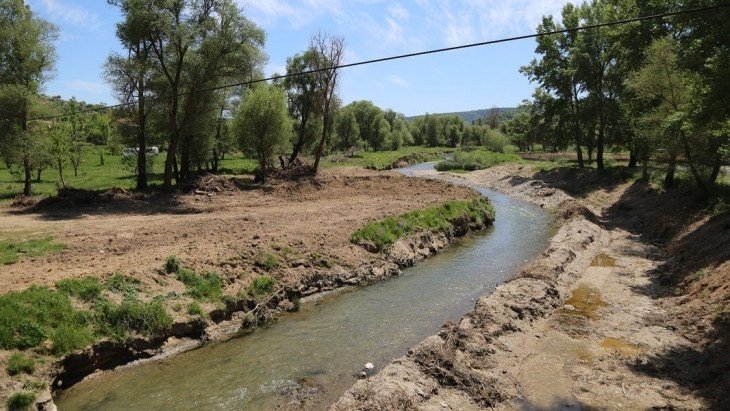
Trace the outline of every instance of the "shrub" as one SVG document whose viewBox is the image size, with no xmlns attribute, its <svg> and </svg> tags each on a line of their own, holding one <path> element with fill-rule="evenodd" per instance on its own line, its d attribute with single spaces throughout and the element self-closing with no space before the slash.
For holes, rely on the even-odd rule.
<svg viewBox="0 0 730 411">
<path fill-rule="evenodd" d="M 162 302 L 156 301 L 145 303 L 138 300 L 125 300 L 119 305 L 107 302 L 101 304 L 97 307 L 96 314 L 96 319 L 102 333 L 115 338 L 122 339 L 134 332 L 144 335 L 159 335 L 168 330 L 172 325 L 172 319 L 166 311 Z"/>
<path fill-rule="evenodd" d="M 258 296 L 262 296 L 270 294 L 274 291 L 275 284 L 275 280 L 272 278 L 266 275 L 255 278 L 249 287 L 249 291 L 251 295 Z"/>
<path fill-rule="evenodd" d="M 9 411 L 20 411 L 29 410 L 36 400 L 36 394 L 29 392 L 17 392 L 10 396 L 7 401 L 7 407 Z"/>
<path fill-rule="evenodd" d="M 219 274 L 211 272 L 206 272 L 202 275 L 198 275 L 194 271 L 182 268 L 178 271 L 177 278 L 180 281 L 186 286 L 186 294 L 196 299 L 203 299 L 216 300 L 220 299 L 222 292 L 222 279 Z"/>
<path fill-rule="evenodd" d="M 9 349 L 26 349 L 40 345 L 43 341 L 54 336 L 57 329 L 72 330 L 77 334 L 83 334 L 90 335 L 88 313 L 75 309 L 66 294 L 43 287 L 34 286 L 26 290 L 18 292 L 10 292 L 0 297 L 0 348 Z M 68 348 L 71 349 L 80 348 L 83 341 L 78 341 Z"/>
<path fill-rule="evenodd" d="M 485 131 L 485 134 L 482 140 L 483 145 L 488 149 L 494 152 L 498 152 L 500 153 L 504 152 L 504 148 L 508 143 L 508 138 L 502 133 L 498 130 L 494 129 L 489 129 Z"/>
<path fill-rule="evenodd" d="M 173 256 L 169 256 L 166 260 L 164 269 L 167 274 L 177 273 L 180 269 L 180 262 L 178 258 L 176 256 L 172 255 Z"/>
<path fill-rule="evenodd" d="M 254 261 L 254 265 L 260 268 L 267 270 L 271 270 L 275 268 L 278 264 L 276 256 L 272 254 L 268 253 L 260 253 L 255 256 Z"/>
<path fill-rule="evenodd" d="M 97 278 L 89 277 L 79 279 L 65 279 L 56 283 L 56 288 L 70 296 L 72 296 L 86 302 L 90 302 L 99 298 L 103 289 L 102 285 Z"/>
<path fill-rule="evenodd" d="M 469 201 L 465 200 L 449 201 L 440 206 L 414 211 L 368 224 L 355 232 L 351 238 L 351 242 L 358 243 L 365 241 L 373 242 L 381 250 L 394 243 L 404 235 L 423 230 L 445 231 L 450 229 L 453 220 L 465 216 L 474 221 L 483 222 L 485 217 L 491 221 L 494 217 L 494 211 L 490 203 L 483 197 L 479 196 Z"/>
<path fill-rule="evenodd" d="M 201 306 L 197 302 L 193 302 L 189 304 L 188 309 L 187 311 L 189 315 L 197 315 L 201 317 L 202 317 L 206 316 Z"/>
<path fill-rule="evenodd" d="M 473 152 L 459 151 L 455 152 L 451 160 L 447 160 L 437 163 L 436 168 L 438 171 L 461 170 L 471 171 L 488 168 L 506 162 L 516 162 L 522 160 L 518 155 L 498 153 L 484 150 L 471 151 Z"/>
<path fill-rule="evenodd" d="M 123 295 L 125 299 L 135 299 L 137 294 L 140 290 L 141 280 L 118 273 L 106 280 L 106 285 L 109 290 Z"/>
<path fill-rule="evenodd" d="M 10 375 L 16 375 L 21 373 L 32 374 L 35 370 L 35 361 L 31 358 L 27 358 L 21 355 L 22 354 L 14 353 L 10 358 L 8 363 L 7 370 Z"/>
</svg>

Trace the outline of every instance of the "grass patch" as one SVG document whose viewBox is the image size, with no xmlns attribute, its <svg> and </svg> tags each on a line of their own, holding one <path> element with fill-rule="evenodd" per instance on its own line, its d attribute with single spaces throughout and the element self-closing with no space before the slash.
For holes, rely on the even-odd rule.
<svg viewBox="0 0 730 411">
<path fill-rule="evenodd" d="M 394 217 L 389 217 L 383 220 L 367 224 L 362 228 L 356 231 L 351 238 L 353 243 L 373 242 L 381 251 L 388 246 L 393 244 L 403 236 L 421 230 L 445 231 L 451 228 L 452 221 L 463 216 L 477 222 L 483 222 L 485 218 L 492 220 L 494 216 L 494 209 L 486 199 L 480 196 L 470 200 L 459 200 L 447 202 L 440 206 L 410 212 Z"/>
<path fill-rule="evenodd" d="M 269 271 L 277 267 L 278 263 L 277 257 L 270 253 L 258 253 L 254 258 L 254 265 L 262 269 Z"/>
<path fill-rule="evenodd" d="M 206 272 L 199 276 L 195 271 L 183 268 L 178 271 L 177 275 L 177 279 L 186 285 L 186 295 L 196 299 L 207 299 L 213 301 L 220 300 L 222 293 L 222 279 L 219 274 L 211 272 Z"/>
<path fill-rule="evenodd" d="M 205 317 L 205 314 L 202 308 L 199 303 L 195 302 L 193 302 L 188 305 L 187 313 L 190 315 L 196 315 L 201 317 Z"/>
<path fill-rule="evenodd" d="M 53 344 L 50 351 L 56 354 L 62 354 L 74 349 L 81 348 L 93 340 L 89 325 L 90 321 L 89 313 L 78 310 L 72 305 L 68 295 L 43 287 L 34 286 L 26 290 L 19 292 L 10 292 L 0 297 L 0 347 L 4 349 L 26 349 L 35 347 L 50 339 Z"/>
<path fill-rule="evenodd" d="M 483 149 L 472 151 L 468 151 L 460 150 L 455 152 L 452 159 L 439 162 L 436 166 L 437 171 L 445 171 L 458 170 L 473 171 L 488 168 L 502 163 L 511 162 L 521 162 L 522 160 L 518 155 L 499 153 Z"/>
<path fill-rule="evenodd" d="M 18 353 L 14 353 L 10 358 L 8 363 L 7 370 L 10 375 L 16 375 L 21 373 L 32 374 L 35 370 L 35 361 L 31 358 L 27 358 Z"/>
<path fill-rule="evenodd" d="M 118 339 L 123 339 L 135 332 L 148 336 L 159 335 L 170 329 L 173 321 L 171 317 L 165 309 L 161 301 L 154 301 L 147 303 L 136 300 L 128 299 L 119 304 L 104 302 L 97 307 L 95 319 L 102 334 Z"/>
<path fill-rule="evenodd" d="M 274 290 L 275 284 L 275 280 L 269 276 L 263 275 L 265 276 L 260 276 L 254 279 L 250 286 L 249 285 L 248 290 L 251 295 L 259 297 L 271 294 Z"/>
<path fill-rule="evenodd" d="M 58 252 L 64 249 L 66 245 L 59 243 L 54 243 L 51 236 L 45 238 L 28 240 L 20 242 L 8 241 L 0 242 L 0 264 L 12 264 L 24 257 L 38 257 L 48 253 Z"/>
<path fill-rule="evenodd" d="M 135 278 L 118 273 L 107 279 L 105 283 L 107 288 L 111 291 L 122 295 L 126 299 L 135 299 L 141 287 L 141 281 Z"/>
<path fill-rule="evenodd" d="M 31 406 L 33 406 L 36 400 L 36 394 L 29 392 L 18 392 L 11 395 L 8 399 L 6 404 L 9 411 L 23 411 L 31 409 Z"/>
<path fill-rule="evenodd" d="M 322 165 L 326 167 L 347 166 L 354 166 L 371 168 L 380 170 L 390 167 L 393 163 L 403 157 L 410 157 L 414 159 L 413 161 L 421 162 L 434 161 L 439 159 L 443 153 L 454 150 L 444 147 L 432 147 L 412 146 L 393 151 L 359 151 L 356 156 L 350 157 L 339 155 L 332 155 L 325 158 Z"/>
<path fill-rule="evenodd" d="M 68 295 L 79 299 L 85 302 L 90 302 L 98 299 L 101 295 L 103 288 L 103 286 L 97 278 L 90 277 L 79 279 L 65 279 L 57 282 L 56 286 L 58 290 Z"/>
</svg>

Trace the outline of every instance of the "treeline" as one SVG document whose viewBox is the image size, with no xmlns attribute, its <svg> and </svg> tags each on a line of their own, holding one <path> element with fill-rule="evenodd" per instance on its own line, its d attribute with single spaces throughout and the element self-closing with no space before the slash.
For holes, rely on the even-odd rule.
<svg viewBox="0 0 730 411">
<path fill-rule="evenodd" d="M 646 179 L 649 160 L 656 157 L 666 164 L 665 184 L 668 188 L 675 184 L 675 174 L 679 163 L 684 163 L 701 191 L 709 192 L 716 182 L 722 165 L 727 160 L 730 129 L 730 31 L 726 28 L 730 17 L 729 8 L 718 8 L 707 11 L 688 13 L 667 18 L 543 36 L 537 39 L 537 58 L 520 70 L 532 81 L 539 85 L 531 101 L 524 101 L 519 111 L 506 127 L 514 143 L 523 150 L 530 150 L 536 142 L 554 150 L 575 149 L 580 167 L 594 161 L 599 172 L 605 169 L 604 154 L 608 149 L 627 149 L 630 154 L 629 166 L 634 167 L 641 161 Z M 640 16 L 722 4 L 715 0 L 687 1 L 594 0 L 580 5 L 566 4 L 560 16 L 544 16 L 537 30 L 542 33 Z"/>
</svg>

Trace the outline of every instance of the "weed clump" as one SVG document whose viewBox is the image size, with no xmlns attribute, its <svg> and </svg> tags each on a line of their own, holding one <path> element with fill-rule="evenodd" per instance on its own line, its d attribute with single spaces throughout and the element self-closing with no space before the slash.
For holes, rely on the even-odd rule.
<svg viewBox="0 0 730 411">
<path fill-rule="evenodd" d="M 268 253 L 260 253 L 255 256 L 254 261 L 254 265 L 262 269 L 269 271 L 275 268 L 278 264 L 276 256 L 272 254 Z"/>
<path fill-rule="evenodd" d="M 196 315 L 202 317 L 206 316 L 202 308 L 199 303 L 195 302 L 193 302 L 188 305 L 188 309 L 187 311 L 189 315 Z"/>
<path fill-rule="evenodd" d="M 266 275 L 255 278 L 251 284 L 248 289 L 250 294 L 257 297 L 264 296 L 270 294 L 274 291 L 275 284 L 275 280 L 272 278 Z"/>
<path fill-rule="evenodd" d="M 172 255 L 168 257 L 167 257 L 164 268 L 166 273 L 169 274 L 176 273 L 180 270 L 181 266 L 180 261 L 176 256 Z"/>
<path fill-rule="evenodd" d="M 206 272 L 201 275 L 196 274 L 194 271 L 182 268 L 177 272 L 177 279 L 186 285 L 186 294 L 193 298 L 198 299 L 219 300 L 222 294 L 222 289 L 223 281 L 219 274 L 212 272 Z"/>
<path fill-rule="evenodd" d="M 9 397 L 7 401 L 7 407 L 9 411 L 22 411 L 29 410 L 36 400 L 36 394 L 29 392 L 17 392 Z"/>
<path fill-rule="evenodd" d="M 106 280 L 106 287 L 111 291 L 122 295 L 126 299 L 135 299 L 137 294 L 140 290 L 141 286 L 141 280 L 118 273 Z"/>
<path fill-rule="evenodd" d="M 136 300 L 126 300 L 117 305 L 106 301 L 98 306 L 96 312 L 96 319 L 101 332 L 104 334 L 117 339 L 124 339 L 134 332 L 149 336 L 159 335 L 170 329 L 172 325 L 172 319 L 165 309 L 161 301 L 154 301 L 147 303 Z"/>
<path fill-rule="evenodd" d="M 21 355 L 22 354 L 14 353 L 10 358 L 8 363 L 7 370 L 10 375 L 16 375 L 21 373 L 32 374 L 35 370 L 35 361 L 31 358 L 27 358 Z"/>
<path fill-rule="evenodd" d="M 466 217 L 475 222 L 483 223 L 485 219 L 494 220 L 494 210 L 490 203 L 484 198 L 480 196 L 469 201 L 463 200 L 449 201 L 440 206 L 414 211 L 393 217 L 389 217 L 383 220 L 367 224 L 352 235 L 351 241 L 355 243 L 372 242 L 380 252 L 403 236 L 421 230 L 448 231 L 451 227 L 453 221 L 459 218 Z"/>
<path fill-rule="evenodd" d="M 98 299 L 101 295 L 103 288 L 103 286 L 97 278 L 90 277 L 79 279 L 66 279 L 58 281 L 56 284 L 58 290 L 68 295 L 79 299 L 85 302 L 90 302 Z"/>
</svg>

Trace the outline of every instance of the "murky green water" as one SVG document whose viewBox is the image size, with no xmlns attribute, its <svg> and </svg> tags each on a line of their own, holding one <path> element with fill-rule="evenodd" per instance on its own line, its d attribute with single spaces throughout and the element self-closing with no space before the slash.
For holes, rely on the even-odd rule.
<svg viewBox="0 0 730 411">
<path fill-rule="evenodd" d="M 497 212 L 496 225 L 486 233 L 460 241 L 457 245 L 406 270 L 401 277 L 326 298 L 316 305 L 304 306 L 300 312 L 285 316 L 272 326 L 224 343 L 210 345 L 165 361 L 122 370 L 80 383 L 60 395 L 56 402 L 60 410 L 205 409 L 253 410 L 295 407 L 292 393 L 307 393 L 313 396 L 305 402 L 305 408 L 322 409 L 334 401 L 355 382 L 353 375 L 367 362 L 374 362 L 377 370 L 391 360 L 400 356 L 424 338 L 435 333 L 445 321 L 458 319 L 472 308 L 477 297 L 488 293 L 546 247 L 550 232 L 548 215 L 540 208 L 489 190 L 479 190 L 490 198 Z"/>
</svg>

